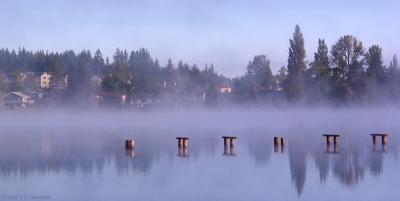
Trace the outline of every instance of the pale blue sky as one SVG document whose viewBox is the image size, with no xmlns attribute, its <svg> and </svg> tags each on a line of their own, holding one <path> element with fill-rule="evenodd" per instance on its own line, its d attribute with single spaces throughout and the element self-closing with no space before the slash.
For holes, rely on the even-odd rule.
<svg viewBox="0 0 400 201">
<path fill-rule="evenodd" d="M 24 47 L 35 50 L 40 49 L 60 51 L 68 49 L 76 50 L 89 49 L 93 51 L 99 47 L 106 56 L 111 56 L 117 47 L 130 50 L 142 47 L 148 48 L 153 57 L 157 57 L 163 66 L 170 56 L 176 64 L 180 60 L 190 63 L 197 63 L 201 68 L 207 63 L 214 63 L 217 71 L 232 77 L 243 73 L 248 62 L 255 54 L 267 54 L 271 61 L 274 72 L 282 65 L 286 65 L 289 40 L 296 24 L 300 25 L 304 34 L 308 59 L 311 60 L 319 37 L 327 39 L 329 47 L 343 34 L 353 34 L 367 46 L 378 44 L 383 47 L 385 63 L 400 50 L 400 1 L 396 0 L 335 0 L 264 0 L 145 0 L 139 1 L 115 0 L 0 0 L 0 46 L 10 48 Z"/>
</svg>

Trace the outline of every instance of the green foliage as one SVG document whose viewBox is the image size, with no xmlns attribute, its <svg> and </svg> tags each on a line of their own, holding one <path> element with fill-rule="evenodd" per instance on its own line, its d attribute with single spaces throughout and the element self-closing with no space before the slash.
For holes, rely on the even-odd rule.
<svg viewBox="0 0 400 201">
<path fill-rule="evenodd" d="M 387 81 L 387 87 L 389 91 L 389 96 L 396 100 L 400 97 L 400 87 L 398 87 L 400 84 L 400 72 L 399 65 L 397 57 L 397 55 L 394 55 L 388 67 L 386 75 Z"/>
<path fill-rule="evenodd" d="M 368 78 L 369 78 L 371 82 L 375 82 L 378 84 L 383 84 L 385 80 L 385 73 L 386 69 L 383 65 L 382 56 L 382 50 L 378 45 L 374 45 L 369 48 L 367 53 L 366 54 L 367 72 Z"/>
<path fill-rule="evenodd" d="M 298 100 L 304 95 L 305 87 L 305 83 L 304 76 L 306 68 L 305 57 L 304 40 L 299 26 L 297 24 L 294 31 L 293 37 L 290 41 L 289 55 L 288 60 L 288 71 L 287 86 L 286 90 L 289 100 L 294 101 Z"/>
<path fill-rule="evenodd" d="M 329 67 L 330 69 L 329 63 L 329 59 L 328 55 L 329 53 L 328 48 L 326 44 L 324 39 L 319 39 L 318 41 L 318 45 L 317 52 L 314 53 L 314 60 L 311 64 L 312 68 L 314 69 L 313 72 L 316 76 L 322 78 L 327 79 L 325 78 L 329 77 Z"/>
<path fill-rule="evenodd" d="M 240 78 L 238 78 L 234 81 L 235 85 L 235 89 L 240 99 L 246 100 L 251 99 L 255 99 L 256 94 L 266 94 L 270 93 L 273 89 L 275 81 L 275 79 L 272 73 L 270 66 L 270 61 L 266 55 L 257 55 L 249 63 L 247 67 L 247 71 L 246 75 L 245 75 Z"/>
<path fill-rule="evenodd" d="M 345 80 L 349 79 L 348 76 L 352 67 L 357 67 L 362 61 L 362 57 L 364 53 L 364 49 L 362 43 L 357 40 L 358 39 L 351 35 L 345 35 L 338 40 L 332 47 L 331 53 L 333 58 L 332 63 L 333 67 L 338 74 L 341 80 Z"/>
<path fill-rule="evenodd" d="M 363 78 L 364 74 L 363 69 L 363 61 L 364 49 L 362 43 L 358 39 L 353 36 L 349 35 L 345 35 L 338 40 L 332 47 L 331 51 L 332 59 L 332 69 L 333 73 L 332 82 L 332 86 L 334 90 L 332 96 L 336 98 L 340 101 L 345 101 L 354 97 L 359 97 L 364 91 L 364 82 Z"/>
<path fill-rule="evenodd" d="M 256 55 L 251 63 L 250 61 L 249 64 L 247 68 L 247 77 L 248 75 L 252 81 L 253 79 L 253 87 L 256 92 L 264 92 L 272 90 L 272 88 L 274 81 L 273 75 L 270 66 L 270 60 L 267 59 L 266 55 Z"/>
<path fill-rule="evenodd" d="M 330 69 L 329 58 L 328 54 L 329 54 L 328 48 L 326 44 L 324 39 L 318 39 L 318 45 L 317 50 L 314 54 L 314 60 L 310 64 L 310 68 L 306 72 L 307 93 L 309 102 L 319 102 L 326 98 L 327 95 L 331 92 L 331 88 L 329 80 L 330 78 Z"/>
<path fill-rule="evenodd" d="M 117 49 L 111 59 L 105 58 L 99 49 L 93 55 L 88 49 L 77 53 L 71 50 L 60 52 L 50 52 L 41 50 L 34 52 L 19 48 L 18 50 L 0 49 L 0 92 L 17 91 L 40 90 L 37 78 L 25 76 L 32 72 L 37 75 L 44 72 L 51 73 L 53 82 L 68 77 L 68 86 L 66 90 L 58 91 L 67 97 L 80 101 L 88 100 L 96 94 L 102 92 L 113 92 L 127 95 L 130 99 L 141 98 L 162 98 L 167 97 L 177 101 L 183 101 L 187 99 L 204 100 L 209 104 L 214 104 L 220 96 L 235 98 L 240 101 L 250 101 L 261 102 L 272 99 L 282 101 L 288 100 L 294 103 L 304 99 L 309 103 L 320 103 L 327 100 L 341 104 L 386 97 L 396 101 L 400 101 L 400 70 L 396 54 L 387 67 L 383 64 L 382 53 L 382 48 L 375 44 L 365 51 L 362 42 L 352 35 L 346 35 L 341 37 L 334 43 L 329 51 L 325 39 L 319 39 L 317 48 L 307 69 L 306 55 L 303 35 L 297 24 L 293 36 L 289 41 L 288 64 L 280 68 L 276 75 L 272 74 L 270 61 L 266 55 L 257 55 L 248 64 L 245 74 L 231 80 L 215 72 L 213 64 L 202 69 L 195 64 L 190 65 L 181 61 L 176 66 L 170 58 L 164 66 L 144 48 L 129 52 L 125 50 Z M 221 87 L 233 87 L 232 94 L 223 94 L 218 92 Z M 45 91 L 53 92 L 57 89 L 51 88 Z M 101 80 L 100 84 L 95 80 Z"/>
</svg>

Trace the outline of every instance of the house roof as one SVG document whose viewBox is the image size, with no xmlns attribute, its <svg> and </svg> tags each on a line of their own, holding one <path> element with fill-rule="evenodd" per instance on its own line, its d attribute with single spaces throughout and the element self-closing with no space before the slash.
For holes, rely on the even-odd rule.
<svg viewBox="0 0 400 201">
<path fill-rule="evenodd" d="M 31 98 L 31 97 L 27 95 L 20 92 L 10 92 L 8 93 L 3 95 L 1 98 L 3 98 L 10 95 L 14 95 L 18 96 L 22 98 Z"/>
</svg>

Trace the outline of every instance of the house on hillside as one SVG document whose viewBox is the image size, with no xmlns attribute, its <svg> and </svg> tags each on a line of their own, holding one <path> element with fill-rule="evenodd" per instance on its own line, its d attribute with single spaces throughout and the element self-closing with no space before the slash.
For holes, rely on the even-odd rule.
<svg viewBox="0 0 400 201">
<path fill-rule="evenodd" d="M 229 80 L 226 80 L 225 83 L 220 84 L 220 86 L 218 88 L 218 93 L 221 94 L 229 94 L 233 93 L 233 89 L 232 84 Z"/>
<path fill-rule="evenodd" d="M 44 73 L 40 76 L 40 84 L 41 88 L 45 89 L 49 89 L 52 85 L 52 75 L 49 73 L 46 72 Z"/>
<path fill-rule="evenodd" d="M 10 92 L 8 93 L 3 95 L 0 100 L 2 108 L 12 108 L 10 109 L 19 108 L 25 108 L 33 104 L 34 102 L 34 101 L 31 96 L 29 96 L 20 92 Z"/>
<path fill-rule="evenodd" d="M 221 94 L 228 94 L 232 93 L 232 88 L 230 87 L 220 87 L 219 89 L 218 87 L 218 92 Z"/>
<path fill-rule="evenodd" d="M 59 77 L 55 76 L 50 73 L 46 72 L 45 72 L 41 74 L 40 79 L 40 85 L 42 89 L 51 89 L 49 88 L 56 89 L 66 89 L 68 85 L 68 75 L 62 76 L 64 77 Z"/>
</svg>

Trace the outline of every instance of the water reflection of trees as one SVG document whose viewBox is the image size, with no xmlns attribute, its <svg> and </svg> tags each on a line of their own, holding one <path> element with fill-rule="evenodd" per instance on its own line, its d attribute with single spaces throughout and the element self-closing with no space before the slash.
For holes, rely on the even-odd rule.
<svg viewBox="0 0 400 201">
<path fill-rule="evenodd" d="M 272 144 L 271 144 L 269 135 L 268 137 L 264 135 L 259 135 L 257 136 L 253 136 L 243 139 L 244 142 L 248 144 L 248 150 L 250 155 L 254 160 L 256 165 L 259 166 L 266 166 L 271 155 Z"/>
<path fill-rule="evenodd" d="M 21 134 L 3 134 L 0 141 L 0 174 L 5 176 L 14 175 L 28 176 L 32 174 L 42 174 L 64 172 L 68 174 L 102 172 L 106 168 L 115 168 L 118 174 L 143 173 L 149 172 L 154 165 L 163 156 L 172 162 L 176 160 L 194 160 L 205 155 L 214 155 L 221 152 L 218 146 L 222 141 L 217 133 L 196 134 L 190 138 L 187 158 L 177 158 L 178 152 L 177 142 L 172 134 L 165 135 L 146 133 L 137 134 L 127 132 L 96 134 L 79 132 L 79 133 L 66 135 L 55 133 Z M 356 138 L 347 138 L 341 141 L 337 153 L 327 153 L 325 145 L 321 135 L 307 138 L 299 138 L 293 137 L 289 138 L 286 147 L 289 163 L 290 174 L 294 185 L 299 195 L 304 191 L 307 176 L 308 158 L 315 162 L 321 182 L 325 182 L 330 175 L 334 177 L 345 186 L 353 186 L 362 180 L 368 170 L 374 175 L 382 174 L 384 157 L 388 154 L 397 155 L 396 141 L 392 140 L 390 149 L 383 147 L 379 144 L 374 149 L 370 140 L 361 141 Z M 263 135 L 258 136 L 249 134 L 246 137 L 243 133 L 238 143 L 248 144 L 248 153 L 258 166 L 266 166 L 273 152 L 272 137 Z M 137 146 L 134 151 L 125 151 L 124 146 L 124 140 L 134 135 Z M 317 143 L 315 139 L 321 139 Z"/>
<path fill-rule="evenodd" d="M 105 163 L 106 162 L 103 157 L 99 157 L 104 153 L 97 143 L 85 144 L 83 145 L 82 137 L 76 137 L 68 138 L 59 136 L 43 135 L 40 134 L 35 136 L 23 135 L 15 135 L 3 136 L 0 145 L 0 173 L 6 175 L 19 174 L 17 175 L 27 176 L 35 172 L 42 174 L 51 171 L 56 172 L 65 171 L 68 173 L 74 173 L 78 170 L 85 172 L 102 171 Z"/>
<path fill-rule="evenodd" d="M 336 148 L 338 152 L 326 151 L 328 147 L 323 143 L 318 143 L 310 144 L 303 151 L 301 149 L 295 148 L 295 153 L 292 153 L 289 148 L 289 160 L 291 160 L 291 169 L 295 169 L 299 172 L 303 172 L 305 160 L 305 157 L 299 156 L 299 153 L 304 152 L 300 155 L 305 155 L 305 152 L 310 152 L 310 154 L 314 160 L 319 173 L 320 179 L 321 182 L 325 182 L 329 175 L 329 173 L 344 185 L 350 187 L 360 182 L 364 177 L 366 171 L 370 170 L 371 174 L 378 175 L 382 173 L 383 169 L 383 158 L 386 152 L 379 151 L 372 149 L 372 143 L 366 140 L 361 140 L 354 135 L 342 140 Z M 306 177 L 298 176 L 292 172 L 292 177 L 301 180 Z M 304 182 L 299 181 L 295 183 L 303 186 Z M 297 189 L 303 189 L 300 185 Z M 294 147 L 298 147 L 295 144 Z M 291 147 L 293 149 L 293 144 Z"/>
<path fill-rule="evenodd" d="M 307 175 L 307 165 L 310 161 L 309 160 L 313 161 L 318 172 L 321 183 L 325 182 L 330 175 L 345 186 L 350 187 L 355 185 L 363 179 L 367 171 L 374 175 L 380 175 L 383 170 L 383 165 L 384 157 L 388 155 L 397 155 L 396 143 L 395 139 L 391 141 L 391 149 L 378 144 L 374 148 L 370 139 L 360 140 L 359 135 L 350 135 L 341 140 L 337 147 L 327 147 L 324 140 L 321 136 L 299 135 L 303 137 L 293 136 L 289 137 L 286 147 L 289 163 L 290 174 L 297 193 L 301 195 L 305 187 Z M 250 156 L 259 164 L 261 160 L 265 165 L 273 150 L 271 147 L 273 136 L 268 136 L 270 142 L 266 142 L 261 138 L 256 137 L 252 140 L 248 140 L 249 152 Z M 321 141 L 315 141 L 319 139 Z"/>
<path fill-rule="evenodd" d="M 305 183 L 306 177 L 306 171 L 307 167 L 306 158 L 307 154 L 306 153 L 306 148 L 304 147 L 305 143 L 300 139 L 293 138 L 291 142 L 292 142 L 289 148 L 288 149 L 289 161 L 291 177 L 294 184 L 296 188 L 298 195 L 301 195 L 303 191 Z"/>
<path fill-rule="evenodd" d="M 31 133 L 23 134 L 19 133 L 3 134 L 0 141 L 0 174 L 4 176 L 18 175 L 21 176 L 28 176 L 34 174 L 41 174 L 65 172 L 67 174 L 75 174 L 79 172 L 86 174 L 96 172 L 101 173 L 106 168 L 115 168 L 118 174 L 145 173 L 149 172 L 152 166 L 160 159 L 162 154 L 166 155 L 171 160 L 175 160 L 178 153 L 177 146 L 174 137 L 167 135 L 148 133 L 143 132 L 140 134 L 129 132 L 103 133 L 103 134 L 78 131 L 80 132 L 67 134 L 55 133 Z M 194 159 L 198 158 L 201 154 L 214 154 L 217 142 L 216 139 L 209 137 L 195 137 L 196 143 L 190 144 L 188 151 L 189 157 Z M 136 146 L 134 150 L 126 150 L 124 147 L 124 140 L 134 136 L 136 142 Z"/>
<path fill-rule="evenodd" d="M 342 183 L 347 186 L 352 186 L 356 184 L 362 180 L 364 176 L 366 171 L 369 170 L 372 174 L 377 175 L 381 174 L 383 170 L 383 157 L 386 152 L 382 151 L 375 150 L 372 148 L 372 144 L 367 141 L 361 141 L 354 137 L 349 137 L 339 145 L 339 153 L 326 153 L 321 152 L 321 147 L 326 145 L 319 145 L 318 148 L 313 148 L 311 152 L 314 157 L 317 166 L 320 173 L 320 177 L 321 181 L 326 180 L 330 167 L 332 175 L 336 178 Z"/>
<path fill-rule="evenodd" d="M 161 148 L 156 144 L 150 144 L 154 142 L 145 138 L 142 141 L 146 141 L 147 145 L 135 150 L 137 155 L 142 156 L 138 159 L 128 157 L 126 151 L 123 146 L 123 137 L 110 137 L 84 133 L 63 135 L 57 133 L 47 134 L 7 135 L 3 135 L 0 144 L 0 173 L 3 175 L 16 175 L 27 176 L 34 173 L 45 174 L 51 172 L 65 172 L 68 174 L 74 174 L 79 171 L 84 173 L 101 172 L 109 165 L 114 165 L 119 172 L 130 170 L 135 170 L 145 172 L 149 170 L 153 161 L 157 159 Z"/>
</svg>

